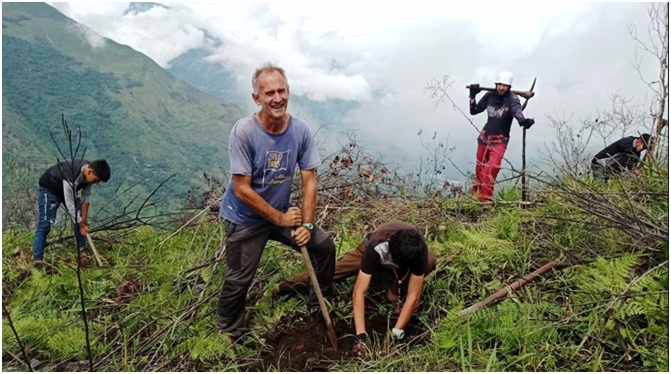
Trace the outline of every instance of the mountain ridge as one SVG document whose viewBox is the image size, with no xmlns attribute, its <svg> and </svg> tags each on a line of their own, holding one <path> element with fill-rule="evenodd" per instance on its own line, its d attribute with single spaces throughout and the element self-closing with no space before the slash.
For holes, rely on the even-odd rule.
<svg viewBox="0 0 671 374">
<path fill-rule="evenodd" d="M 58 147 L 65 148 L 61 124 L 62 114 L 76 135 L 81 128 L 82 149 L 86 148 L 86 159 L 106 158 L 112 167 L 112 178 L 107 186 L 97 187 L 107 199 L 117 192 L 140 183 L 140 193 L 148 193 L 169 175 L 176 174 L 175 181 L 156 197 L 170 200 L 172 206 L 191 189 L 205 184 L 201 177 L 203 173 L 214 173 L 228 167 L 226 145 L 230 128 L 243 114 L 240 108 L 204 92 L 175 77 L 146 56 L 128 47 L 102 37 L 63 15 L 45 3 L 3 3 L 3 177 L 10 160 L 18 167 L 30 169 L 28 179 L 33 178 L 35 187 L 42 168 L 61 158 L 52 139 L 58 139 Z M 11 179 L 3 181 L 3 202 L 19 187 Z"/>
</svg>

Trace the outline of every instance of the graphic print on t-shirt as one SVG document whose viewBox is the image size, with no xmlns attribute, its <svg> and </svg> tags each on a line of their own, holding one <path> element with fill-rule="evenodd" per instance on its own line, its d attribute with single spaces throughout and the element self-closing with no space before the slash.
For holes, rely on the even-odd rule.
<svg viewBox="0 0 671 374">
<path fill-rule="evenodd" d="M 502 117 L 504 113 L 508 111 L 508 106 L 504 106 L 499 108 L 498 109 L 492 106 L 488 106 L 487 108 L 487 112 L 489 117 L 494 117 L 498 118 Z"/>
<path fill-rule="evenodd" d="M 282 171 L 286 171 L 288 167 L 289 154 L 290 150 L 281 152 L 277 151 L 267 151 L 265 164 L 263 174 L 263 185 L 265 188 L 266 184 L 281 184 L 290 180 L 290 176 L 288 176 Z"/>
</svg>

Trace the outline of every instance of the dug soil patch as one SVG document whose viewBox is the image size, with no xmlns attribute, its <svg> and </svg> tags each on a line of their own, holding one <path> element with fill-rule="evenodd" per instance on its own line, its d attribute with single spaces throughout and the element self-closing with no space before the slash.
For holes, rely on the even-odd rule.
<svg viewBox="0 0 671 374">
<path fill-rule="evenodd" d="M 284 371 L 328 371 L 331 366 L 343 360 L 353 358 L 351 351 L 355 341 L 355 337 L 352 333 L 352 327 L 341 321 L 333 321 L 335 330 L 338 337 L 338 351 L 330 346 L 326 331 L 326 325 L 321 314 L 317 312 L 309 316 L 300 317 L 294 316 L 284 319 L 265 337 L 266 343 L 261 354 L 261 361 L 249 369 L 255 371 L 279 370 Z"/>
<path fill-rule="evenodd" d="M 251 365 L 247 370 L 254 371 L 327 371 L 335 364 L 350 360 L 361 360 L 351 352 L 356 341 L 354 327 L 347 320 L 337 319 L 332 320 L 338 340 L 338 350 L 334 349 L 330 344 L 326 331 L 326 324 L 318 310 L 309 315 L 296 314 L 283 318 L 272 331 L 265 336 L 265 344 L 260 355 L 260 361 Z M 381 341 L 390 329 L 389 325 L 395 322 L 396 316 L 391 318 L 367 309 L 366 314 L 368 332 L 373 341 Z M 406 329 L 407 336 L 405 340 L 413 340 L 413 344 L 425 344 L 425 338 L 417 339 L 418 335 L 423 335 L 417 321 L 413 317 Z"/>
</svg>

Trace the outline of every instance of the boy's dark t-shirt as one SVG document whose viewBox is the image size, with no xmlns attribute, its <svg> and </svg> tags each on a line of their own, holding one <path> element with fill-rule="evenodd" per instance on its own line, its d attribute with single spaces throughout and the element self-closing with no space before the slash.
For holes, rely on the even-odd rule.
<svg viewBox="0 0 671 374">
<path fill-rule="evenodd" d="M 58 199 L 59 203 L 65 203 L 65 197 L 63 183 L 64 180 L 74 183 L 77 191 L 81 190 L 89 184 L 82 179 L 83 183 L 75 183 L 81 176 L 81 170 L 84 165 L 90 164 L 89 160 L 81 159 L 76 159 L 74 160 L 67 160 L 61 161 L 47 169 L 39 178 L 39 186 L 45 188 Z"/>
<path fill-rule="evenodd" d="M 381 225 L 372 233 L 367 236 L 367 238 L 364 253 L 362 258 L 360 270 L 367 274 L 372 274 L 373 271 L 383 266 L 380 256 L 375 250 L 374 248 L 378 245 L 389 240 L 392 235 L 399 230 L 406 229 L 412 229 L 418 231 L 414 225 L 401 221 L 390 221 Z M 427 272 L 427 264 L 419 264 L 408 270 L 410 270 L 412 274 L 419 276 L 425 275 Z M 402 269 L 399 271 L 405 273 L 408 269 L 401 264 L 397 264 Z"/>
</svg>

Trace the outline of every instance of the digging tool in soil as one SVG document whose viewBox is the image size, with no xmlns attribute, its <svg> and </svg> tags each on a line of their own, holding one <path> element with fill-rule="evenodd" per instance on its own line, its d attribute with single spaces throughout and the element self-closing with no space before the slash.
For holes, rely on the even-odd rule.
<svg viewBox="0 0 671 374">
<path fill-rule="evenodd" d="M 307 250 L 305 246 L 301 246 L 301 251 L 302 255 L 310 276 L 311 283 L 318 300 L 320 308 L 326 323 L 327 333 L 330 342 L 332 347 L 336 350 L 338 350 L 337 340 L 338 340 L 328 311 L 313 267 Z"/>
<path fill-rule="evenodd" d="M 92 239 L 88 233 L 86 236 L 86 237 L 94 255 L 96 262 L 99 267 L 102 267 L 102 263 L 98 253 Z"/>
</svg>

